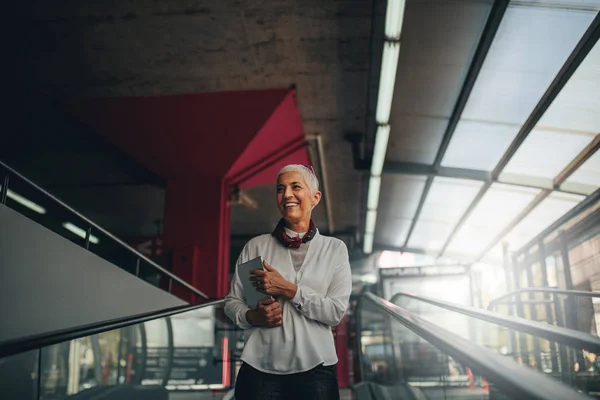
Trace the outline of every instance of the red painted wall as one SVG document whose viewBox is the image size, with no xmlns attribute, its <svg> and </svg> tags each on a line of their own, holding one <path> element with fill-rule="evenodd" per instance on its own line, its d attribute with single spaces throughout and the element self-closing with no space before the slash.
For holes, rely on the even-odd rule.
<svg viewBox="0 0 600 400">
<path fill-rule="evenodd" d="M 301 120 L 294 91 L 277 89 L 257 91 L 226 92 L 148 97 L 127 97 L 78 100 L 68 105 L 73 114 L 156 174 L 167 179 L 167 192 L 164 216 L 164 232 L 165 250 L 173 255 L 173 272 L 212 298 L 221 298 L 227 293 L 229 278 L 229 244 L 230 236 L 228 196 L 231 183 L 246 187 L 274 182 L 277 170 L 287 163 L 308 163 Z M 184 291 L 176 291 L 183 296 Z"/>
</svg>

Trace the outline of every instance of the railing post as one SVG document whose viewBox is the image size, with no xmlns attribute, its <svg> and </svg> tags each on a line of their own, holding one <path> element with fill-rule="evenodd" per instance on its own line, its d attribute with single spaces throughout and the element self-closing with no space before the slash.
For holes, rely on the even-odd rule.
<svg viewBox="0 0 600 400">
<path fill-rule="evenodd" d="M 140 263 L 140 259 L 138 258 L 136 258 L 136 262 L 135 273 L 136 277 L 139 277 Z"/>
<path fill-rule="evenodd" d="M 4 176 L 4 180 L 0 193 L 0 200 L 1 204 L 6 204 L 7 195 L 8 191 L 9 180 L 9 176 L 8 174 Z"/>
<path fill-rule="evenodd" d="M 538 244 L 538 251 L 542 280 L 542 285 L 547 288 L 549 287 L 547 270 L 545 245 L 542 239 Z M 548 293 L 544 293 L 543 298 L 545 302 L 545 306 L 546 322 L 551 325 L 554 325 L 554 318 L 556 312 L 552 313 L 552 307 L 549 301 L 553 296 Z M 557 343 L 549 342 L 551 355 L 552 372 L 558 372 L 559 370 L 557 347 Z"/>
<path fill-rule="evenodd" d="M 85 248 L 88 249 L 89 249 L 90 238 L 91 234 L 92 227 L 91 226 L 87 228 L 85 239 Z"/>
<path fill-rule="evenodd" d="M 43 364 L 42 366 L 43 360 L 43 353 L 44 349 L 43 348 L 39 348 L 38 350 L 37 365 L 36 388 L 36 397 L 34 398 L 41 399 L 42 397 L 42 382 Z"/>
<path fill-rule="evenodd" d="M 562 229 L 559 233 L 559 241 L 566 287 L 567 290 L 574 290 L 574 287 L 570 265 L 569 251 L 568 246 L 567 237 Z M 576 300 L 573 296 L 567 295 L 564 302 L 565 304 L 565 317 L 566 327 L 571 329 L 578 330 L 578 320 Z M 582 349 L 572 349 L 575 353 L 573 358 L 578 362 L 580 369 L 583 368 L 584 364 Z"/>
<path fill-rule="evenodd" d="M 172 284 L 173 280 L 170 276 L 169 278 L 168 283 L 168 292 L 171 293 L 172 289 Z"/>
<path fill-rule="evenodd" d="M 542 371 L 541 347 L 539 339 L 535 337 L 532 337 L 533 343 L 534 356 L 538 371 Z M 529 292 L 527 297 L 530 301 L 528 305 L 531 319 L 538 322 L 537 313 L 537 305 L 535 297 L 535 293 Z M 528 281 L 526 287 L 534 287 L 533 278 L 533 273 L 532 269 L 533 265 L 524 266 L 527 280 Z"/>
<path fill-rule="evenodd" d="M 528 364 L 529 356 L 526 333 L 519 332 L 517 335 L 519 339 L 519 352 L 523 363 L 527 362 Z M 513 273 L 514 285 L 516 291 L 522 288 L 520 282 L 520 273 L 517 255 L 513 253 L 512 257 L 513 269 Z M 517 293 L 515 296 L 515 305 L 517 316 L 521 318 L 525 318 L 523 304 L 521 298 L 521 294 Z"/>
<path fill-rule="evenodd" d="M 503 257 L 503 267 L 505 275 L 506 292 L 509 293 L 512 289 L 511 275 L 510 268 L 510 259 L 508 245 L 507 241 L 502 243 Z M 517 345 L 516 334 L 513 330 L 508 330 L 508 335 L 509 345 L 508 352 L 512 354 L 516 354 Z M 507 311 L 508 315 L 513 315 L 514 303 L 510 304 L 507 303 Z M 516 298 L 513 296 L 508 300 Z"/>
<path fill-rule="evenodd" d="M 559 349 L 561 372 L 562 380 L 566 383 L 571 384 L 570 364 L 567 352 L 566 346 L 563 344 L 558 344 Z M 556 320 L 557 325 L 563 327 L 565 326 L 565 322 L 561 303 L 558 295 L 553 295 L 554 307 L 555 308 Z"/>
</svg>

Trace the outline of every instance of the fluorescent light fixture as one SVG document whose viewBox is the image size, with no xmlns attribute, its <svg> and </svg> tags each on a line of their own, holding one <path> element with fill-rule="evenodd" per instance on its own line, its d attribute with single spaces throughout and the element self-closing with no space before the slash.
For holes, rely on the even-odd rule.
<svg viewBox="0 0 600 400">
<path fill-rule="evenodd" d="M 372 253 L 373 247 L 373 243 L 374 237 L 372 233 L 367 233 L 364 235 L 363 250 L 364 254 L 368 254 Z"/>
<path fill-rule="evenodd" d="M 40 214 L 45 214 L 47 209 L 33 202 L 14 192 L 8 188 L 7 193 L 7 197 L 24 206 Z M 0 184 L 0 191 L 2 187 Z"/>
<path fill-rule="evenodd" d="M 381 176 L 371 176 L 369 185 L 368 194 L 367 205 L 367 209 L 372 210 L 376 210 L 378 205 L 380 191 L 381 181 Z"/>
<path fill-rule="evenodd" d="M 373 156 L 371 164 L 371 176 L 379 176 L 381 175 L 385 159 L 390 132 L 390 125 L 381 125 L 377 127 L 375 142 L 373 152 Z"/>
<path fill-rule="evenodd" d="M 378 124 L 387 124 L 390 118 L 391 108 L 394 90 L 400 47 L 400 42 L 386 42 L 384 44 L 380 76 L 376 115 L 376 120 Z"/>
<path fill-rule="evenodd" d="M 377 211 L 375 210 L 367 210 L 366 220 L 365 229 L 365 233 L 374 233 L 375 229 L 376 222 L 377 216 Z"/>
<path fill-rule="evenodd" d="M 84 239 L 85 239 L 86 235 L 87 232 L 79 227 L 69 222 L 66 222 L 61 225 L 65 228 L 70 231 L 76 235 Z M 90 235 L 90 242 L 94 244 L 98 244 L 99 243 L 99 239 L 93 235 Z"/>
<path fill-rule="evenodd" d="M 400 38 L 403 23 L 405 7 L 405 0 L 387 0 L 386 18 L 385 27 L 385 35 L 387 39 L 392 39 L 399 40 Z"/>
</svg>

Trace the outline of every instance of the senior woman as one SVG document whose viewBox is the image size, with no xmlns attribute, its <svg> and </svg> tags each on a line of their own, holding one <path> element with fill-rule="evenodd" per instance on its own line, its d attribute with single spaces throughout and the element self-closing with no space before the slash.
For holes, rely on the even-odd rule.
<svg viewBox="0 0 600 400">
<path fill-rule="evenodd" d="M 254 288 L 273 297 L 260 301 L 256 308 L 246 306 L 244 291 L 237 269 L 232 280 L 230 292 L 226 298 L 225 314 L 245 331 L 245 345 L 241 358 L 243 363 L 239 372 L 235 389 L 235 400 L 290 399 L 328 400 L 339 398 L 335 366 L 337 359 L 331 327 L 339 324 L 347 309 L 352 286 L 348 252 L 344 243 L 338 239 L 321 235 L 311 218 L 312 209 L 320 202 L 319 182 L 312 170 L 301 165 L 288 165 L 280 170 L 277 177 L 276 202 L 282 218 L 272 233 L 255 237 L 246 244 L 237 261 L 238 265 L 259 256 L 263 257 L 265 270 L 252 270 Z"/>
</svg>

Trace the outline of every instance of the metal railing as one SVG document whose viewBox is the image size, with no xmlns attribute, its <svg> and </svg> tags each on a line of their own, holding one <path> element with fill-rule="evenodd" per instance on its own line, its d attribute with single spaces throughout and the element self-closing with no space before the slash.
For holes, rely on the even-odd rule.
<svg viewBox="0 0 600 400">
<path fill-rule="evenodd" d="M 6 204 L 7 194 L 9 189 L 10 179 L 13 176 L 21 180 L 63 208 L 83 221 L 87 225 L 85 241 L 86 245 L 88 244 L 92 233 L 93 228 L 115 242 L 124 249 L 133 254 L 136 258 L 136 271 L 135 275 L 139 277 L 139 266 L 141 260 L 148 264 L 161 274 L 168 278 L 168 291 L 171 292 L 173 282 L 175 282 L 183 287 L 193 294 L 195 302 L 200 298 L 209 300 L 208 296 L 161 266 L 97 224 L 49 192 L 27 178 L 0 160 L 0 167 L 6 171 L 4 175 L 3 182 L 0 192 L 0 204 Z"/>
<path fill-rule="evenodd" d="M 169 308 L 162 310 L 139 314 L 122 318 L 111 320 L 98 322 L 87 325 L 47 332 L 22 338 L 0 342 L 0 359 L 9 356 L 32 350 L 38 349 L 72 340 L 89 336 L 146 322 L 157 319 L 171 316 L 203 308 L 224 304 L 225 299 L 219 300 L 198 305 L 186 305 Z"/>
<path fill-rule="evenodd" d="M 469 316 L 473 318 L 485 321 L 526 333 L 531 334 L 546 339 L 577 348 L 582 348 L 595 353 L 600 353 L 600 338 L 587 333 L 576 331 L 561 327 L 552 326 L 523 318 L 501 315 L 490 311 L 429 298 L 414 295 L 406 293 L 396 293 L 389 302 L 395 303 L 398 298 L 403 296 L 434 305 L 438 307 Z"/>
<path fill-rule="evenodd" d="M 562 400 L 567 399 L 589 399 L 590 397 L 578 392 L 535 371 L 520 365 L 510 359 L 484 348 L 412 313 L 390 302 L 380 298 L 370 293 L 365 293 L 364 298 L 378 307 L 397 321 L 440 350 L 446 353 L 457 361 L 472 369 L 492 383 L 504 394 L 516 399 Z"/>
<path fill-rule="evenodd" d="M 497 305 L 509 302 L 512 297 L 526 293 L 542 293 L 556 295 L 563 295 L 579 297 L 583 297 L 600 298 L 600 292 L 570 290 L 554 288 L 547 288 L 531 287 L 517 290 L 507 293 L 490 301 L 488 305 L 488 310 L 493 310 Z M 526 303 L 526 300 L 520 300 L 521 302 Z M 538 301 L 529 300 L 532 302 L 537 303 Z"/>
</svg>

